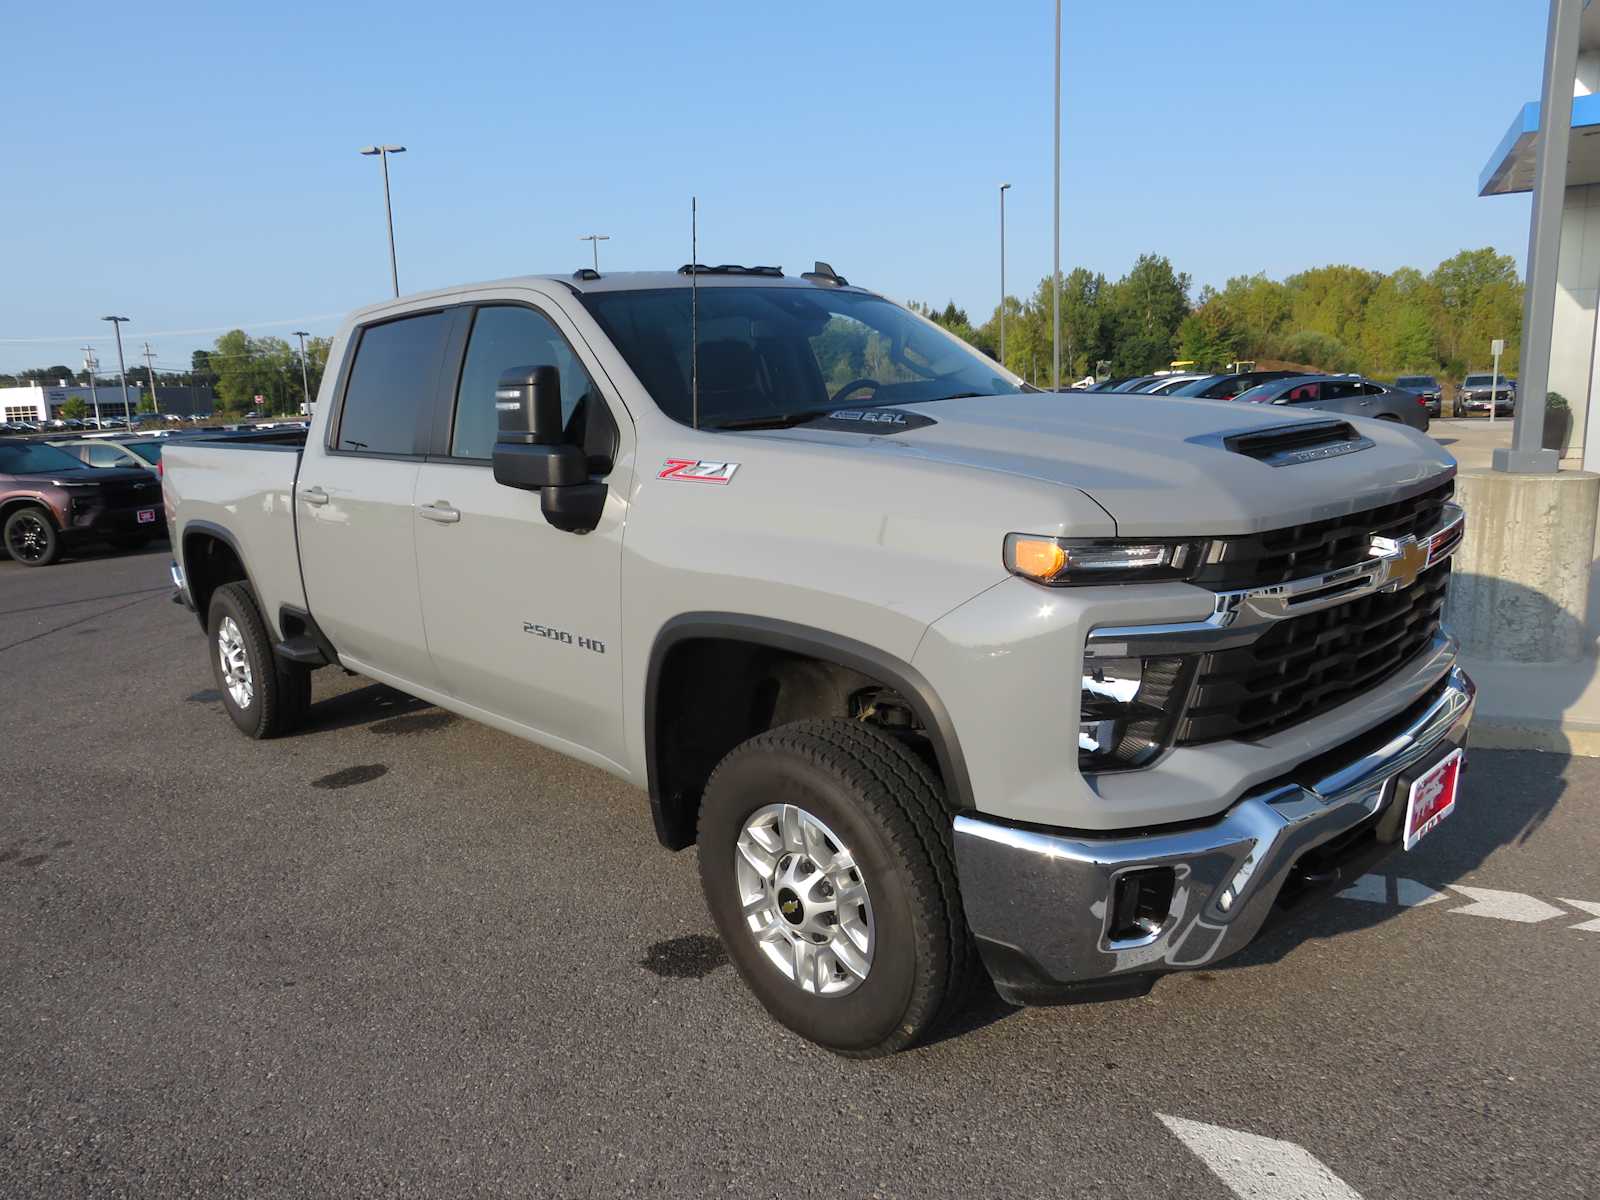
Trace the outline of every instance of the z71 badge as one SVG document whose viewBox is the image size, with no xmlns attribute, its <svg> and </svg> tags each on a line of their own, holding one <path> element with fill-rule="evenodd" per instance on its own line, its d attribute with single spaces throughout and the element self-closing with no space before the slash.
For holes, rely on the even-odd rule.
<svg viewBox="0 0 1600 1200">
<path fill-rule="evenodd" d="M 717 462 L 697 460 L 667 459 L 658 474 L 658 479 L 719 484 L 729 484 L 740 464 L 736 462 Z"/>
</svg>

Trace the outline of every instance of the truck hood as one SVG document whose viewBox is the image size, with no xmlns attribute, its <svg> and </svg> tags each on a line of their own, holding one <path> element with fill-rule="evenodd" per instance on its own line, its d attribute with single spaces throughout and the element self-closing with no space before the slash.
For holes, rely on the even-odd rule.
<svg viewBox="0 0 1600 1200">
<path fill-rule="evenodd" d="M 154 483 L 157 479 L 153 471 L 136 467 L 128 468 L 113 467 L 109 468 L 86 468 L 82 470 L 61 470 L 10 474 L 6 478 L 19 484 L 69 486 L 96 484 Z"/>
<path fill-rule="evenodd" d="M 1164 536 L 1244 534 L 1359 512 L 1410 494 L 1454 472 L 1455 461 L 1432 439 L 1396 423 L 1349 418 L 1330 412 L 1302 413 L 1280 406 L 1093 392 L 1043 393 L 967 398 L 892 407 L 932 419 L 933 424 L 860 434 L 796 427 L 777 436 L 860 446 L 869 442 L 886 453 L 916 456 L 929 461 L 1059 483 L 1087 494 L 1112 517 L 1121 536 Z M 1352 452 L 1274 465 L 1228 447 L 1224 440 L 1235 435 L 1346 419 L 1371 444 Z"/>
</svg>

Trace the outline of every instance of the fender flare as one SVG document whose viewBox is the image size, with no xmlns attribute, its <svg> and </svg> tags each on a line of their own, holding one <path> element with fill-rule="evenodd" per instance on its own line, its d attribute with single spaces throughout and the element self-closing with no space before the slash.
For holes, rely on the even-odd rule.
<svg viewBox="0 0 1600 1200">
<path fill-rule="evenodd" d="M 652 645 L 646 676 L 644 714 L 647 779 L 652 815 L 658 839 L 670 849 L 682 849 L 693 843 L 694 829 L 669 811 L 660 786 L 658 730 L 658 701 L 663 667 L 671 650 L 682 642 L 699 639 L 732 640 L 813 657 L 856 670 L 894 688 L 911 705 L 928 736 L 945 784 L 948 801 L 955 811 L 975 810 L 970 778 L 952 718 L 930 682 L 910 664 L 876 647 L 821 629 L 767 617 L 727 612 L 692 612 L 673 617 L 661 626 Z"/>
<path fill-rule="evenodd" d="M 230 547 L 245 573 L 246 581 L 254 593 L 259 596 L 250 573 L 247 561 L 235 536 L 226 528 L 211 521 L 196 519 L 185 524 L 173 548 L 183 573 L 184 580 L 196 616 L 203 630 L 207 627 L 207 615 L 193 594 L 192 583 L 193 577 L 187 557 L 189 542 L 192 534 L 202 534 L 213 537 Z"/>
</svg>

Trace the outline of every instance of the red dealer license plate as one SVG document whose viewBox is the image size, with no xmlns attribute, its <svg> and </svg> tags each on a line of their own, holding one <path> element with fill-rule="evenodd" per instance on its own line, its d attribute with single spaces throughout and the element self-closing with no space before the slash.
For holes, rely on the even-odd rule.
<svg viewBox="0 0 1600 1200">
<path fill-rule="evenodd" d="M 1457 748 L 1425 774 L 1413 782 L 1408 795 L 1403 845 L 1409 851 L 1428 833 L 1454 811 L 1463 751 Z"/>
<path fill-rule="evenodd" d="M 153 523 L 156 521 L 156 510 L 152 508 L 138 510 L 137 515 L 137 522 L 140 524 Z"/>
</svg>

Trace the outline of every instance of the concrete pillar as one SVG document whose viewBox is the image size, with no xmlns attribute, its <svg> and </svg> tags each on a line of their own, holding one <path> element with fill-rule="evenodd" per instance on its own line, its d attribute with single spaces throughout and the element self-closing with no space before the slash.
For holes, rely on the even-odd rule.
<svg viewBox="0 0 1600 1200">
<path fill-rule="evenodd" d="M 1570 663 L 1591 653 L 1592 641 L 1586 630 L 1590 582 L 1600 501 L 1600 474 L 1574 471 L 1555 474 L 1514 474 L 1478 469 L 1459 472 L 1456 495 L 1467 514 L 1465 539 L 1456 556 L 1445 619 L 1467 653 L 1498 662 L 1531 663 Z"/>
</svg>

